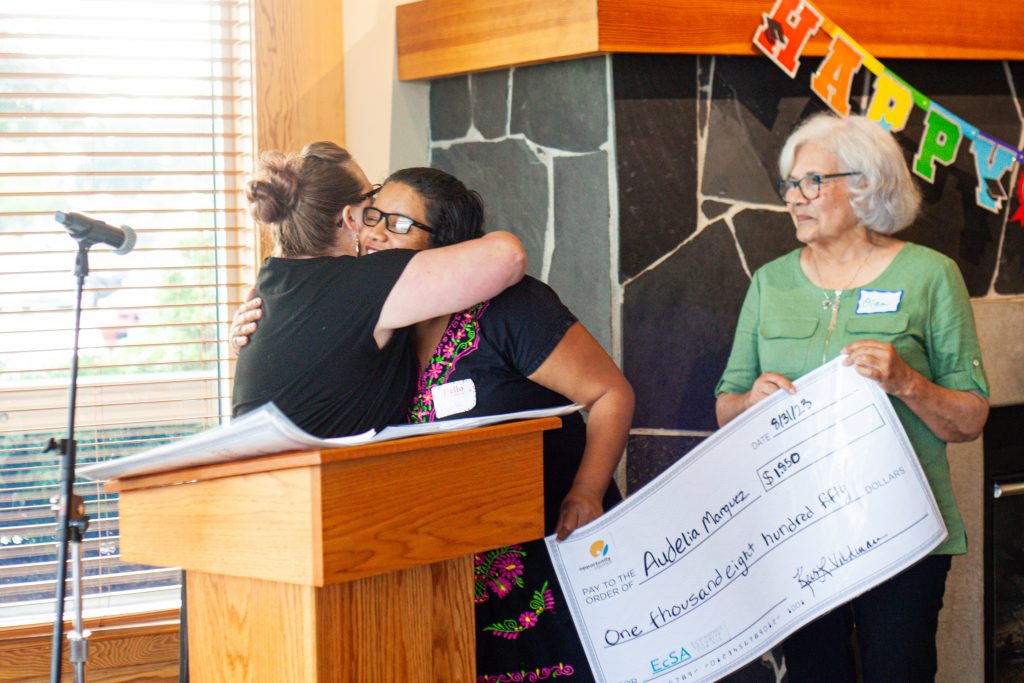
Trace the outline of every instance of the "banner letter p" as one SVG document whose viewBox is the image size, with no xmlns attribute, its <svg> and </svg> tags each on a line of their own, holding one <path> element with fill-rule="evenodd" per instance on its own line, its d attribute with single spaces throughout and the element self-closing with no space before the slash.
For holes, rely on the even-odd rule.
<svg viewBox="0 0 1024 683">
<path fill-rule="evenodd" d="M 930 183 L 934 183 L 935 162 L 948 165 L 955 160 L 961 140 L 962 134 L 958 124 L 935 109 L 929 109 L 926 119 L 926 128 L 917 152 L 914 158 L 913 172 Z"/>
</svg>

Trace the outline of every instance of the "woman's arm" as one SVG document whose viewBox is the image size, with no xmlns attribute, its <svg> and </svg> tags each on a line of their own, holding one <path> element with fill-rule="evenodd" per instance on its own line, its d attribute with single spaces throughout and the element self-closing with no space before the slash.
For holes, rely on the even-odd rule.
<svg viewBox="0 0 1024 683">
<path fill-rule="evenodd" d="M 527 378 L 582 405 L 588 413 L 585 451 L 571 489 L 563 501 L 556 530 L 557 538 L 561 541 L 574 530 L 604 513 L 602 501 L 625 447 L 634 410 L 634 393 L 632 387 L 610 357 L 581 323 L 574 323 L 540 367 Z"/>
<path fill-rule="evenodd" d="M 375 331 L 375 337 L 388 336 L 392 330 L 408 326 L 421 321 L 458 311 L 485 300 L 492 298 L 520 280 L 526 270 L 526 254 L 519 240 L 512 233 L 498 231 L 488 234 L 481 238 L 445 247 L 421 251 L 413 257 L 392 289 L 383 306 Z"/>
<path fill-rule="evenodd" d="M 447 247 L 422 251 L 412 257 L 385 301 L 373 335 L 381 348 L 386 344 L 392 331 L 421 321 L 461 310 L 481 301 L 492 298 L 520 280 L 525 273 L 526 257 L 520 241 L 509 232 L 495 232 L 473 240 Z M 236 310 L 229 333 L 230 347 L 237 354 L 257 327 L 256 321 L 262 316 L 262 300 L 255 297 L 252 289 L 248 299 Z"/>
<path fill-rule="evenodd" d="M 948 442 L 971 441 L 980 435 L 989 414 L 989 403 L 979 392 L 948 389 L 932 382 L 908 365 L 891 344 L 874 340 L 860 340 L 847 345 L 842 352 L 849 355 L 844 364 L 853 365 L 858 373 L 877 382 L 885 392 L 902 400 L 939 439 Z"/>
<path fill-rule="evenodd" d="M 779 373 L 765 372 L 756 379 L 750 391 L 741 394 L 724 392 L 719 395 L 716 401 L 716 417 L 720 428 L 744 411 L 780 389 L 792 394 L 796 392 L 795 386 L 789 379 Z"/>
</svg>

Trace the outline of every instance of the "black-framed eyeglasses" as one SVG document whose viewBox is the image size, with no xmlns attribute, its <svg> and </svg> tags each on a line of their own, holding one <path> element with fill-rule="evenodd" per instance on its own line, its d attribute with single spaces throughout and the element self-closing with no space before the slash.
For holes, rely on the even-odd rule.
<svg viewBox="0 0 1024 683">
<path fill-rule="evenodd" d="M 374 227 L 383 220 L 386 229 L 390 232 L 403 235 L 408 233 L 413 226 L 432 234 L 436 231 L 429 226 L 418 222 L 406 216 L 400 214 L 383 212 L 375 207 L 369 207 L 363 210 L 362 219 L 363 223 L 368 227 Z"/>
<path fill-rule="evenodd" d="M 852 176 L 862 174 L 859 172 L 845 172 L 847 173 L 823 174 L 809 174 L 799 179 L 780 179 L 776 181 L 776 189 L 778 194 L 783 201 L 786 201 L 786 196 L 791 188 L 797 188 L 804 199 L 809 201 L 815 199 L 819 196 L 822 183 L 824 181 L 836 178 Z"/>
</svg>

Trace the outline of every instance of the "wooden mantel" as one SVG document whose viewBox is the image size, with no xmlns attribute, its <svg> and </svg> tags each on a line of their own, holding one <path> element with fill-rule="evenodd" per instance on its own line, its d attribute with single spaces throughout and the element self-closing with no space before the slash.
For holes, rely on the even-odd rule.
<svg viewBox="0 0 1024 683">
<path fill-rule="evenodd" d="M 400 80 L 426 79 L 608 53 L 670 53 L 736 55 L 757 55 L 751 40 L 763 14 L 771 11 L 775 0 L 502 0 L 423 0 L 397 7 L 397 36 Z M 816 0 L 813 4 L 877 58 L 979 59 L 1024 60 L 1024 43 L 1019 36 L 1024 23 L 1024 0 L 980 0 L 968 3 L 957 0 Z M 808 55 L 824 55 L 830 40 L 821 29 L 803 51 Z"/>
</svg>

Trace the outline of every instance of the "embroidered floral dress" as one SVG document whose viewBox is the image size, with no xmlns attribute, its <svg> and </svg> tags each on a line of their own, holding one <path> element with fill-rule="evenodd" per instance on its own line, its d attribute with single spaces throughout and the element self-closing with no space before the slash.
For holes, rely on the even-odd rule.
<svg viewBox="0 0 1024 683">
<path fill-rule="evenodd" d="M 548 286 L 528 276 L 496 298 L 453 315 L 433 355 L 420 374 L 417 391 L 409 412 L 409 422 L 485 415 L 565 405 L 570 400 L 527 379 L 541 365 L 576 320 Z M 476 642 L 478 683 L 554 680 L 589 681 L 594 680 L 542 539 L 476 554 L 475 561 Z M 569 490 L 585 446 L 585 425 L 578 413 L 564 418 L 562 429 L 544 434 L 545 534 L 554 531 L 560 503 Z M 605 498 L 606 509 L 618 501 L 616 488 L 611 486 Z M 500 509 L 503 501 L 495 499 L 494 506 Z M 487 467 L 484 454 L 478 466 Z M 449 384 L 449 390 L 434 389 Z"/>
</svg>

